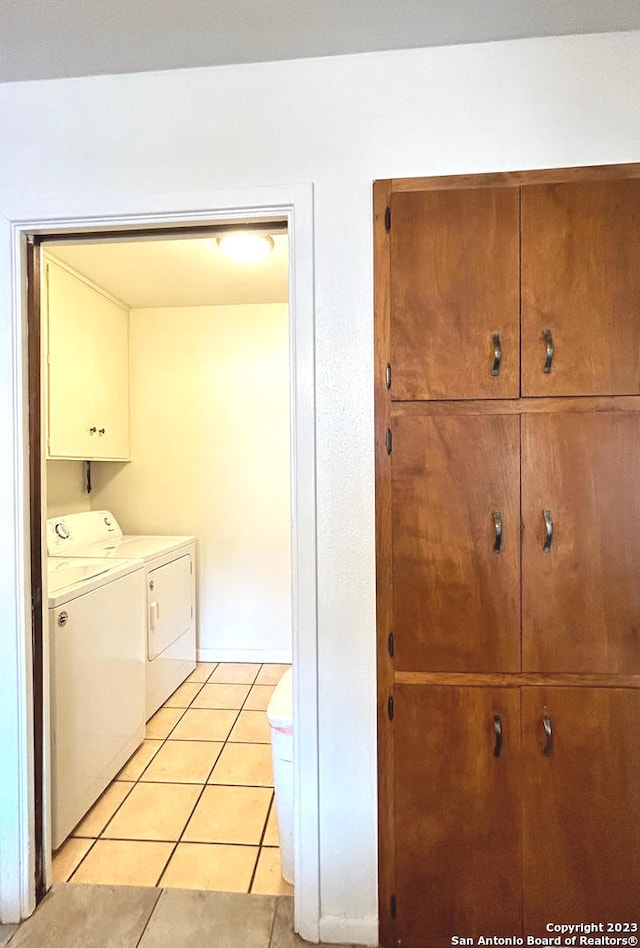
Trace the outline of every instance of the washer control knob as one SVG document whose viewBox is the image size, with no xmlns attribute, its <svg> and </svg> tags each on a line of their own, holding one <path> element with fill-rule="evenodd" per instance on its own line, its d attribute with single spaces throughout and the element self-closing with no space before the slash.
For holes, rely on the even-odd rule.
<svg viewBox="0 0 640 948">
<path fill-rule="evenodd" d="M 59 615 L 57 621 L 59 626 L 65 626 L 68 621 L 68 614 L 66 611 L 62 611 Z"/>
<path fill-rule="evenodd" d="M 108 517 L 104 517 L 104 522 L 109 528 L 112 524 L 112 522 L 110 518 Z"/>
<path fill-rule="evenodd" d="M 54 528 L 56 533 L 60 538 L 64 540 L 69 538 L 70 534 L 69 530 L 63 522 L 56 523 Z"/>
</svg>

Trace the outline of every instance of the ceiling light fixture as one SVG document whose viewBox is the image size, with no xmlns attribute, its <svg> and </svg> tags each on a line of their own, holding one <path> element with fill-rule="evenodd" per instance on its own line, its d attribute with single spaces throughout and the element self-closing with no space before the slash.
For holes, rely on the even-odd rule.
<svg viewBox="0 0 640 948">
<path fill-rule="evenodd" d="M 230 259 L 236 262 L 245 264 L 256 263 L 266 258 L 275 246 L 272 237 L 248 232 L 236 232 L 215 238 L 222 252 Z"/>
</svg>

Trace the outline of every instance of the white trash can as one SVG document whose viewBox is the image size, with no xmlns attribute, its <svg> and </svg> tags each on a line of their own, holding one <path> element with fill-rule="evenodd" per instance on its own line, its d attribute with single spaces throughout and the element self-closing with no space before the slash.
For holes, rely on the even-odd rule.
<svg viewBox="0 0 640 948">
<path fill-rule="evenodd" d="M 293 818 L 293 748 L 292 669 L 288 669 L 273 692 L 267 708 L 267 715 L 270 726 L 275 795 L 280 844 L 281 874 L 287 882 L 294 882 Z"/>
</svg>

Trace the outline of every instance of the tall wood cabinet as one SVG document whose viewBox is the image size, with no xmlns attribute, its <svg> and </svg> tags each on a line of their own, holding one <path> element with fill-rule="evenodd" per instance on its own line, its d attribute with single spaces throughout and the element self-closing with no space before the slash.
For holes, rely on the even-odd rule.
<svg viewBox="0 0 640 948">
<path fill-rule="evenodd" d="M 380 944 L 425 948 L 450 947 L 452 936 L 548 935 L 547 922 L 638 922 L 640 903 L 640 413 L 640 165 L 438 179 L 383 181 L 375 184 L 376 480 L 380 894 Z"/>
</svg>

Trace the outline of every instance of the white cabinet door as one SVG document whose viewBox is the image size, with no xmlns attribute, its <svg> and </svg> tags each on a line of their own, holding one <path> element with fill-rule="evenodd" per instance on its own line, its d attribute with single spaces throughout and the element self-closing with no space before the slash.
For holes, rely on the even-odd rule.
<svg viewBox="0 0 640 948">
<path fill-rule="evenodd" d="M 48 260 L 47 267 L 48 371 L 48 452 L 50 457 L 90 459 L 128 459 L 129 452 L 128 312 L 92 287 L 66 270 Z"/>
</svg>

